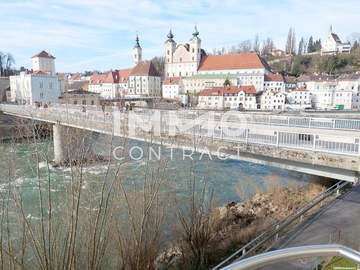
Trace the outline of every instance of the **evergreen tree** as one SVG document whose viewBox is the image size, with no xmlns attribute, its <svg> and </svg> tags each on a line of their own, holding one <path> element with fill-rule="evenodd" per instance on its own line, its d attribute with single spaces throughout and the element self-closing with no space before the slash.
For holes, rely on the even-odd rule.
<svg viewBox="0 0 360 270">
<path fill-rule="evenodd" d="M 314 47 L 313 38 L 311 35 L 308 42 L 307 52 L 310 53 L 314 52 L 315 51 Z"/>
</svg>

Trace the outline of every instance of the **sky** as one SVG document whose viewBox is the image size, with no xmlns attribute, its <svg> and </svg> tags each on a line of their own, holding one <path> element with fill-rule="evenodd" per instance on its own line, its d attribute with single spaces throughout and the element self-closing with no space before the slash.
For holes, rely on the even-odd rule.
<svg viewBox="0 0 360 270">
<path fill-rule="evenodd" d="M 143 60 L 164 55 L 164 43 L 170 27 L 175 35 L 174 40 L 179 44 L 186 43 L 191 37 L 195 23 L 198 28 L 203 48 L 211 52 L 213 48 L 235 45 L 245 40 L 253 40 L 257 33 L 262 40 L 270 36 L 274 41 L 277 48 L 283 49 L 289 28 L 294 26 L 298 42 L 301 36 L 308 37 L 322 38 L 327 35 L 331 23 L 334 30 L 344 42 L 351 34 L 360 32 L 360 6 L 357 0 L 247 0 L 183 0 L 179 1 L 167 0 L 149 1 L 144 0 L 0 0 L 0 52 L 13 54 L 17 67 L 31 68 L 31 57 L 42 50 L 46 50 L 56 57 L 56 72 L 81 72 L 85 70 L 107 70 L 133 67 L 132 51 L 138 33 L 143 51 Z"/>
</svg>

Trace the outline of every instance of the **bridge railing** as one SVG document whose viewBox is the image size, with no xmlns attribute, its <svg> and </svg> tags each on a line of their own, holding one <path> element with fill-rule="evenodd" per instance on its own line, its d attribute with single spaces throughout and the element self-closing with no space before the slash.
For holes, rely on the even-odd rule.
<svg viewBox="0 0 360 270">
<path fill-rule="evenodd" d="M 263 232 L 255 238 L 232 254 L 232 255 L 227 258 L 214 267 L 213 270 L 216 270 L 234 261 L 239 261 L 253 254 L 261 248 L 267 243 L 276 240 L 285 233 L 285 232 L 295 221 L 300 220 L 300 223 L 303 219 L 304 215 L 335 193 L 338 195 L 340 190 L 349 184 L 350 182 L 340 181 L 327 189 L 327 190 L 320 194 L 319 194 L 312 199 L 296 209 L 289 215 L 270 226 Z"/>
<path fill-rule="evenodd" d="M 339 154 L 356 156 L 360 156 L 360 145 L 359 147 L 360 136 L 344 137 L 326 135 L 319 135 L 315 129 L 309 129 L 309 132 L 305 134 L 296 132 L 287 132 L 275 130 L 277 125 L 273 125 L 273 131 L 265 131 L 260 128 L 237 128 L 235 134 L 228 134 L 225 130 L 238 125 L 238 123 L 230 121 L 224 122 L 218 121 L 219 113 L 215 117 L 216 121 L 212 123 L 201 123 L 190 129 L 178 132 L 179 135 L 190 135 L 200 137 L 206 137 L 225 141 L 274 146 L 278 147 Z M 110 112 L 105 112 L 94 110 L 87 110 L 84 112 L 77 107 L 53 106 L 46 109 L 35 108 L 30 106 L 5 105 L 0 105 L 5 111 L 21 115 L 26 114 L 32 118 L 45 119 L 54 123 L 60 122 L 75 126 L 86 128 L 93 130 L 110 133 L 114 125 L 114 114 Z M 288 121 L 297 121 L 296 123 L 319 123 L 323 126 L 331 122 L 332 125 L 343 125 L 338 120 L 330 119 L 318 120 L 297 118 L 295 119 L 284 117 L 278 119 L 277 123 L 284 123 Z M 174 122 L 170 115 L 166 111 L 162 111 L 163 115 L 161 124 L 162 134 L 169 135 L 169 129 L 174 127 Z M 138 111 L 143 120 L 142 126 L 147 126 L 151 120 L 151 110 Z M 183 123 L 188 123 L 190 118 L 194 119 L 197 113 L 186 113 L 180 114 L 179 120 Z M 136 123 L 129 123 L 128 120 L 124 120 L 122 124 L 128 126 Z M 120 113 L 126 119 L 127 113 Z M 265 117 L 270 121 L 272 118 Z"/>
</svg>

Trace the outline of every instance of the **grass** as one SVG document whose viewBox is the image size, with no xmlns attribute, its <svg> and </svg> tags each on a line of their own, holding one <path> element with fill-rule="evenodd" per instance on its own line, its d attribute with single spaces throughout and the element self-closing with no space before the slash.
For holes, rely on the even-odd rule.
<svg viewBox="0 0 360 270">
<path fill-rule="evenodd" d="M 324 270 L 346 270 L 357 270 L 357 264 L 353 262 L 340 257 L 336 257 L 333 257 L 325 267 Z"/>
</svg>

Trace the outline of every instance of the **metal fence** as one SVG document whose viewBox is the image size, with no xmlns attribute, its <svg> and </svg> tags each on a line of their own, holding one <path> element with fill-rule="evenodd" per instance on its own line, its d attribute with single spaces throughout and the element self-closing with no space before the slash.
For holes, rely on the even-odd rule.
<svg viewBox="0 0 360 270">
<path fill-rule="evenodd" d="M 304 118 L 264 116 L 260 115 L 254 116 L 246 116 L 246 123 L 254 123 L 259 124 L 258 128 L 255 127 L 251 129 L 241 127 L 234 119 L 227 119 L 227 121 L 221 121 L 223 114 L 219 113 L 214 113 L 214 122 L 198 122 L 187 129 L 179 131 L 171 114 L 167 111 L 161 111 L 161 117 L 160 122 L 162 135 L 170 136 L 170 129 L 177 130 L 177 134 L 190 136 L 205 137 L 225 141 L 274 146 L 278 147 L 339 154 L 356 156 L 360 156 L 360 149 L 359 145 L 360 133 L 347 136 L 342 138 L 338 136 L 323 136 L 317 133 L 318 128 L 337 129 L 343 129 L 347 128 L 352 132 L 357 131 L 360 126 L 360 120 L 333 119 L 323 118 Z M 55 123 L 66 123 L 72 126 L 85 128 L 106 133 L 111 133 L 114 126 L 114 112 L 106 112 L 98 111 L 99 107 L 94 106 L 93 110 L 81 111 L 82 107 L 72 105 L 66 106 L 55 105 L 45 109 L 36 108 L 29 106 L 7 105 L 0 105 L 0 109 L 10 113 L 18 114 L 20 116 L 27 116 L 31 118 L 48 121 Z M 121 119 L 121 126 L 138 125 L 138 130 L 151 124 L 153 114 L 160 111 L 152 110 L 137 110 L 136 112 L 142 120 L 142 123 L 130 123 L 127 119 L 129 112 L 122 112 L 116 111 Z M 197 112 L 179 111 L 176 117 L 184 126 L 193 120 L 201 118 L 201 115 Z M 307 133 L 290 132 L 278 131 L 276 126 L 300 126 L 309 128 Z M 271 126 L 271 130 L 266 132 L 262 130 L 261 125 Z"/>
<path fill-rule="evenodd" d="M 344 187 L 350 182 L 340 181 L 326 190 L 322 193 L 317 195 L 311 200 L 307 202 L 295 210 L 290 214 L 286 217 L 275 223 L 266 229 L 266 230 L 251 241 L 239 249 L 234 253 L 230 256 L 214 267 L 213 270 L 217 270 L 233 261 L 239 261 L 247 257 L 257 251 L 270 241 L 277 240 L 284 232 L 287 228 L 297 220 L 303 221 L 303 216 L 316 206 L 322 203 L 325 199 L 329 197 L 335 193 L 338 195 L 340 190 Z"/>
</svg>

